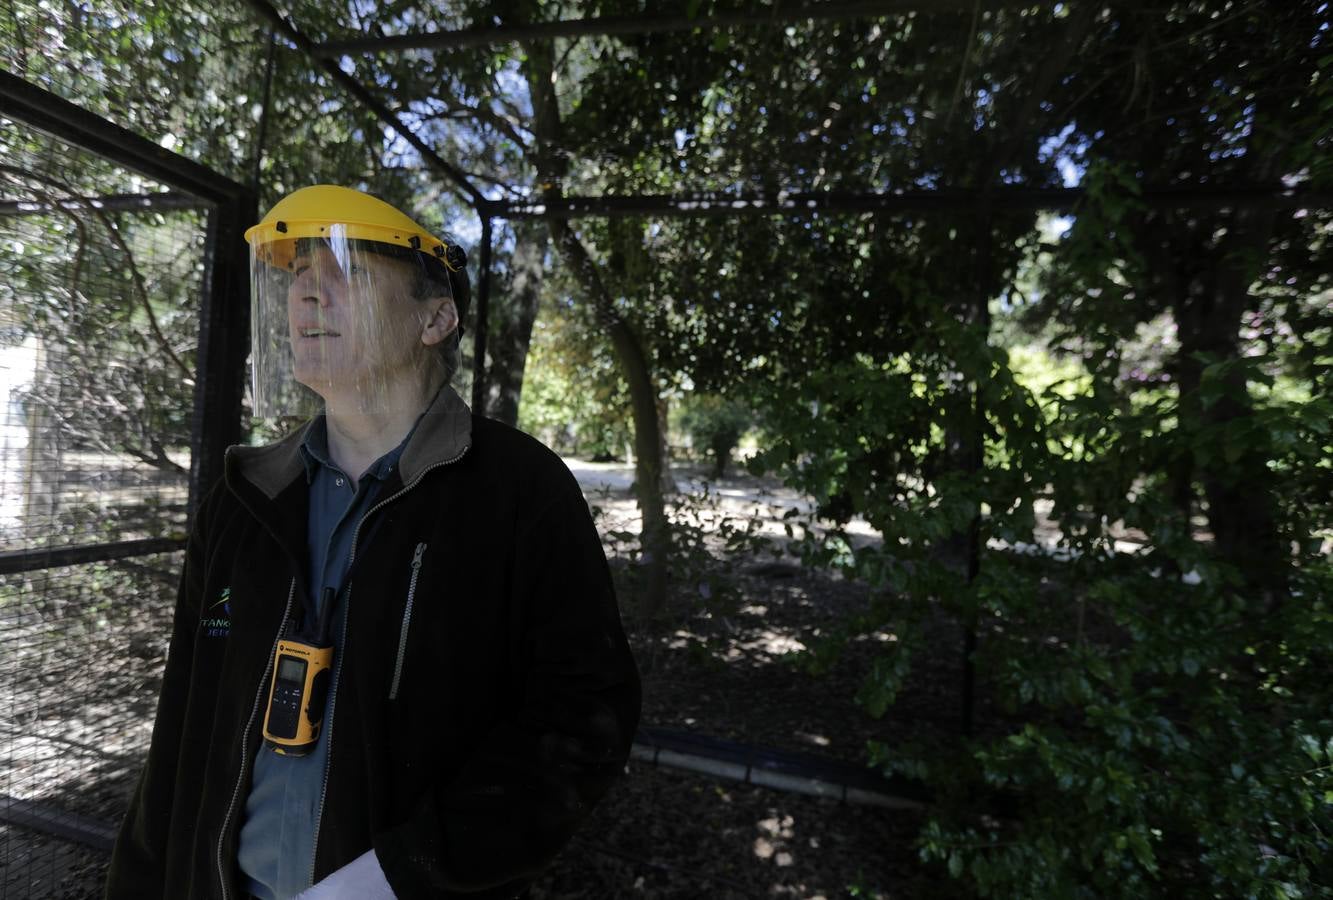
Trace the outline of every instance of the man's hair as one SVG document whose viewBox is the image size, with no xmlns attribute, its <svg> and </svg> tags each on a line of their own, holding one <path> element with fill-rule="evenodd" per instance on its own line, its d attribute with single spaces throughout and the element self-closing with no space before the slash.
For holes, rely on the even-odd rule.
<svg viewBox="0 0 1333 900">
<path fill-rule="evenodd" d="M 470 299 L 470 284 L 464 265 L 465 259 L 460 252 L 450 259 L 458 266 L 456 272 L 418 253 L 419 264 L 415 268 L 410 294 L 416 299 L 423 301 L 442 296 L 452 296 L 458 315 L 458 326 L 447 338 L 438 345 L 444 363 L 445 383 L 451 382 L 461 364 L 461 346 L 462 322 L 468 308 Z"/>
</svg>

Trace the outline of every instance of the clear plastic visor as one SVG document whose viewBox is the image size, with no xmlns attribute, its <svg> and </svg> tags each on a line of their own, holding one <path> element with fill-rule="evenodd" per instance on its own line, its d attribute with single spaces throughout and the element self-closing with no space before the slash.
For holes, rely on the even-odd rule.
<svg viewBox="0 0 1333 900">
<path fill-rule="evenodd" d="M 345 238 L 333 224 L 328 237 L 284 238 L 251 245 L 252 379 L 254 414 L 259 418 L 308 417 L 327 407 L 355 413 L 387 413 L 419 409 L 443 377 L 444 363 L 439 314 L 444 303 L 453 304 L 450 283 L 443 265 L 414 250 L 380 242 Z"/>
</svg>

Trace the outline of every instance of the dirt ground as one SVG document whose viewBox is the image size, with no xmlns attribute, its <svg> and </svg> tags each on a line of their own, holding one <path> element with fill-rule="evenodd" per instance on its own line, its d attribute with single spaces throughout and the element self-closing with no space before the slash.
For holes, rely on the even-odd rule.
<svg viewBox="0 0 1333 900">
<path fill-rule="evenodd" d="M 845 805 L 829 800 L 709 779 L 694 774 L 631 766 L 630 774 L 594 812 L 586 827 L 532 890 L 534 900 L 635 897 L 654 898 L 896 898 L 945 896 L 932 890 L 936 878 L 920 868 L 910 847 L 919 824 L 915 816 L 898 811 Z"/>
<path fill-rule="evenodd" d="M 714 559 L 701 565 L 696 561 L 673 585 L 671 613 L 649 628 L 626 616 L 627 629 L 644 679 L 643 723 L 860 764 L 869 739 L 890 740 L 921 733 L 946 734 L 958 729 L 962 635 L 945 622 L 933 627 L 939 648 L 885 720 L 873 720 L 853 702 L 857 686 L 879 643 L 896 639 L 885 631 L 854 642 L 839 662 L 820 678 L 796 665 L 797 651 L 814 643 L 837 621 L 864 608 L 871 598 L 866 586 L 803 570 L 791 560 L 768 555 Z M 910 898 L 951 896 L 945 873 L 924 868 L 912 847 L 920 815 L 900 810 L 856 806 L 632 762 L 628 774 L 596 809 L 587 825 L 533 889 L 533 898 L 646 897 Z M 101 737 L 120 735 L 112 751 L 92 753 L 84 770 L 61 777 L 57 796 L 85 815 L 113 821 L 132 788 L 134 745 L 146 739 L 156 675 L 164 647 L 152 634 L 126 634 L 136 621 L 147 629 L 162 625 L 161 611 L 116 624 L 123 657 L 102 674 L 115 689 L 112 698 L 87 698 Z M 95 898 L 106 866 L 106 854 L 17 828 L 0 827 L 0 900 L 24 897 Z M 637 522 L 627 485 L 613 468 L 576 470 L 594 507 L 622 590 L 632 591 L 633 567 L 628 551 Z M 782 512 L 801 501 L 771 485 L 740 476 L 710 486 L 711 500 L 684 504 L 697 521 L 741 518 L 759 511 L 770 533 L 780 537 Z M 52 704 L 39 712 L 54 727 L 63 713 Z M 699 486 L 689 470 L 681 473 L 686 489 Z M 39 753 L 22 760 L 30 770 L 39 770 Z"/>
</svg>

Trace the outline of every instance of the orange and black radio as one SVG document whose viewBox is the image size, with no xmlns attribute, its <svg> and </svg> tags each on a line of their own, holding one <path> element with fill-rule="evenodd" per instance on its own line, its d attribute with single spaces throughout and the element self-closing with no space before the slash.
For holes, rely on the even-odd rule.
<svg viewBox="0 0 1333 900">
<path fill-rule="evenodd" d="M 265 743 L 280 755 L 305 756 L 316 747 L 322 727 L 333 663 L 334 649 L 329 636 L 335 593 L 332 588 L 325 588 L 317 616 L 307 608 L 303 611 L 302 624 L 295 635 L 279 639 L 275 655 L 269 701 L 264 723 Z"/>
</svg>

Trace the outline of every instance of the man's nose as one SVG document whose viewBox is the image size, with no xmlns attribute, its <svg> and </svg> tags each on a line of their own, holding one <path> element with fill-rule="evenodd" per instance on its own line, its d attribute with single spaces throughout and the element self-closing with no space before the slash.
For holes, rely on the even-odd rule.
<svg viewBox="0 0 1333 900">
<path fill-rule="evenodd" d="M 316 267 L 312 265 L 295 280 L 292 285 L 292 292 L 301 302 L 315 303 L 324 308 L 328 307 L 332 300 L 329 281 L 327 277 L 320 277 L 316 272 Z"/>
<path fill-rule="evenodd" d="M 331 300 L 327 291 L 312 288 L 302 293 L 301 300 L 310 303 L 317 303 L 319 307 L 326 308 L 330 305 Z"/>
</svg>

